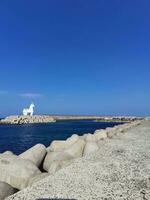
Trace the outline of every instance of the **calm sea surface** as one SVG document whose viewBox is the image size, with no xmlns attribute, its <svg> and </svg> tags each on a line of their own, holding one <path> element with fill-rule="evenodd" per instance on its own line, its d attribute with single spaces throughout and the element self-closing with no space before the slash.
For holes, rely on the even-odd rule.
<svg viewBox="0 0 150 200">
<path fill-rule="evenodd" d="M 59 140 L 66 139 L 70 136 L 75 133 L 79 135 L 83 135 L 85 133 L 92 133 L 97 129 L 99 129 L 113 126 L 119 124 L 119 123 L 100 122 L 88 121 L 58 121 L 60 122 L 45 124 L 37 124 L 15 125 L 0 125 L 0 153 L 1 153 L 7 150 L 13 151 L 15 154 L 19 154 L 36 144 L 41 143 L 47 146 L 54 140 Z"/>
</svg>

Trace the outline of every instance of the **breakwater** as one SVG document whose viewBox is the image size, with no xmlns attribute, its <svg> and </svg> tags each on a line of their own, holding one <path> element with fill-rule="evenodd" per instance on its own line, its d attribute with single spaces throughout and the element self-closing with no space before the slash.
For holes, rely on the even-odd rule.
<svg viewBox="0 0 150 200">
<path fill-rule="evenodd" d="M 37 123 L 49 123 L 59 121 L 68 120 L 66 121 L 75 120 L 94 120 L 100 122 L 130 122 L 138 120 L 142 120 L 144 118 L 140 117 L 136 117 L 118 116 L 98 116 L 76 116 L 70 115 L 70 116 L 50 115 L 36 115 L 30 116 L 16 115 L 12 115 L 14 116 L 9 116 L 3 119 L 0 119 L 0 124 L 20 124 Z"/>
<path fill-rule="evenodd" d="M 93 115 L 89 116 L 91 115 L 85 116 L 78 116 L 78 115 L 76 116 L 72 115 L 68 116 L 64 115 L 65 116 L 61 115 L 63 116 L 57 115 L 53 115 L 55 116 L 51 116 L 56 120 L 58 121 L 61 120 L 93 120 L 97 121 L 110 122 L 130 122 L 138 120 L 142 120 L 144 118 L 140 117 L 126 116 L 95 116 Z"/>
<path fill-rule="evenodd" d="M 0 120 L 0 123 L 3 124 L 21 124 L 36 123 L 49 123 L 57 121 L 53 118 L 54 117 L 43 115 L 37 115 L 31 116 L 15 115 L 17 116 L 13 115 L 15 116 L 9 116 L 5 118 Z"/>
<path fill-rule="evenodd" d="M 13 189 L 21 190 L 27 187 L 48 176 L 56 173 L 57 171 L 70 165 L 76 161 L 76 159 L 91 154 L 99 149 L 98 142 L 109 139 L 130 129 L 135 126 L 139 125 L 142 121 L 134 121 L 134 122 L 126 124 L 116 126 L 112 128 L 109 128 L 97 130 L 92 134 L 85 134 L 81 136 L 75 134 L 66 140 L 62 141 L 53 141 L 47 149 L 43 144 L 38 144 L 17 156 L 13 154 L 13 152 L 8 151 L 1 154 L 0 157 L 0 171 L 4 173 L 0 173 L 0 181 L 5 183 L 5 186 L 2 187 L 3 191 L 7 191 L 7 187 L 11 188 L 14 191 Z"/>
</svg>

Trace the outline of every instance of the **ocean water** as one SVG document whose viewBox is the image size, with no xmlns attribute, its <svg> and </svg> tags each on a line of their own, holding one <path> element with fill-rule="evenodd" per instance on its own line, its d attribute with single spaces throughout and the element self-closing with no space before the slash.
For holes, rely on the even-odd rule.
<svg viewBox="0 0 150 200">
<path fill-rule="evenodd" d="M 107 127 L 112 127 L 120 123 L 110 122 L 106 122 L 84 121 L 60 121 L 55 123 L 41 124 L 35 124 L 13 125 L 0 125 L 0 153 L 1 153 L 7 150 L 13 151 L 15 154 L 19 154 L 23 152 L 34 145 L 38 143 L 41 143 L 47 146 L 54 140 L 61 140 L 66 139 L 72 135 L 73 134 L 83 135 L 85 133 L 92 133 L 97 129 L 103 129 Z"/>
</svg>

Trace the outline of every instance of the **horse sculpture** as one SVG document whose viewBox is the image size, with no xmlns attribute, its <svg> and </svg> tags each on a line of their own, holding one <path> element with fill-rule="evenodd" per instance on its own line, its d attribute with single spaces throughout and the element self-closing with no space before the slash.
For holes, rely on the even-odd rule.
<svg viewBox="0 0 150 200">
<path fill-rule="evenodd" d="M 32 103 L 31 103 L 29 108 L 27 108 L 23 109 L 23 115 L 26 116 L 32 116 L 34 112 L 33 108 L 36 106 Z"/>
</svg>

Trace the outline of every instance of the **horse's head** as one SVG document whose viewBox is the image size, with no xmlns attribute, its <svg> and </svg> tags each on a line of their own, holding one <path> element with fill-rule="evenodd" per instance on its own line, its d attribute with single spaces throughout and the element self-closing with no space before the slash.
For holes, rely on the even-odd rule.
<svg viewBox="0 0 150 200">
<path fill-rule="evenodd" d="M 30 108 L 34 108 L 35 107 L 34 103 L 31 103 L 30 106 Z"/>
</svg>

